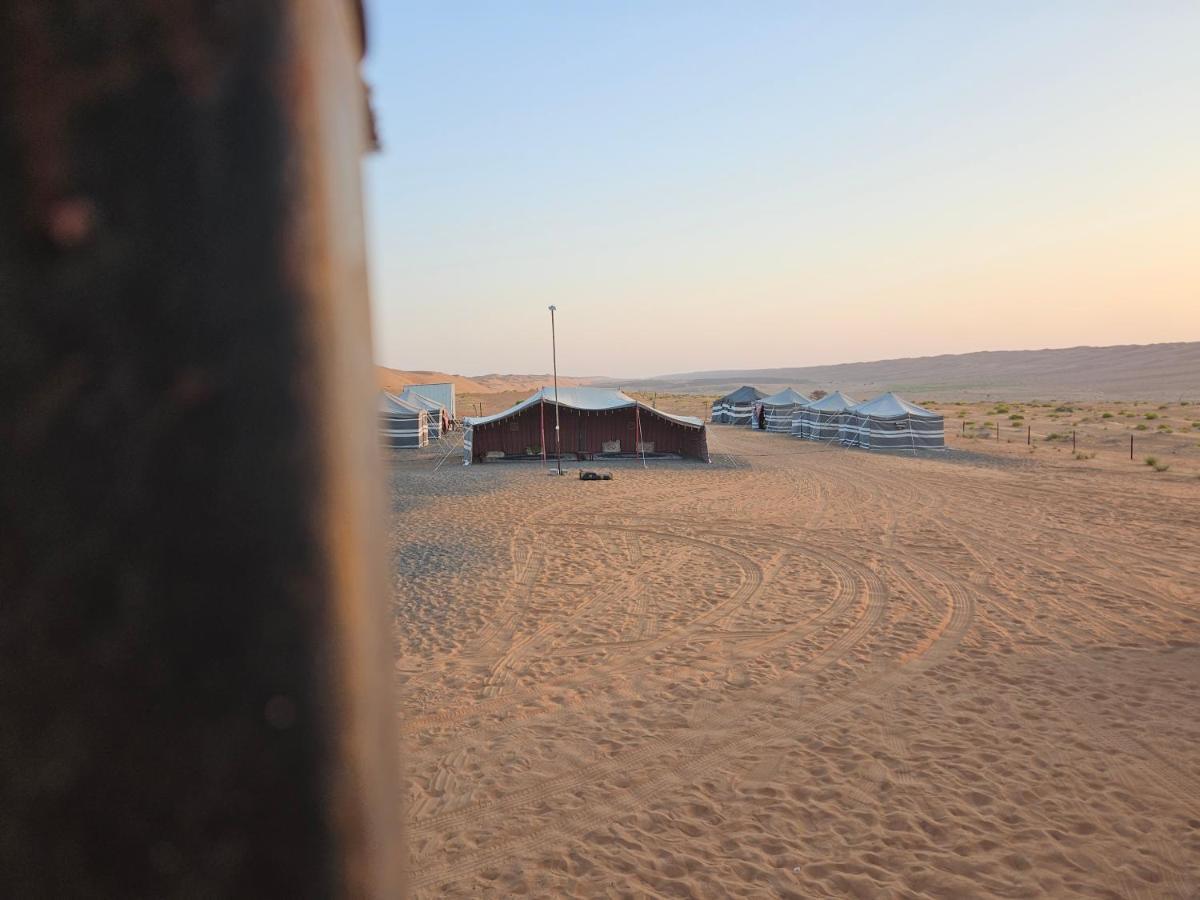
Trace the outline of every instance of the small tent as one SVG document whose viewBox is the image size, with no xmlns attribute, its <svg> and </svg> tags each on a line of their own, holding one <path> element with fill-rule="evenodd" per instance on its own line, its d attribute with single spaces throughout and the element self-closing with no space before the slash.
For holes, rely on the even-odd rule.
<svg viewBox="0 0 1200 900">
<path fill-rule="evenodd" d="M 797 409 L 810 402 L 812 398 L 806 397 L 789 387 L 763 398 L 755 404 L 755 410 L 750 423 L 752 428 L 758 428 L 761 422 L 763 430 L 770 432 L 790 433 L 793 417 Z"/>
<path fill-rule="evenodd" d="M 553 459 L 556 449 L 554 431 L 557 417 L 563 458 L 588 459 L 598 457 L 682 456 L 708 461 L 707 437 L 704 423 L 697 418 L 669 414 L 640 402 L 619 391 L 587 387 L 560 387 L 557 392 L 557 415 L 554 389 L 544 388 L 504 412 L 484 417 L 469 417 L 464 420 L 464 464 L 491 459 Z"/>
<path fill-rule="evenodd" d="M 714 401 L 712 408 L 711 422 L 721 424 L 749 425 L 754 414 L 754 404 L 765 396 L 763 392 L 751 386 L 744 386 Z"/>
<path fill-rule="evenodd" d="M 385 446 L 392 448 L 418 448 L 428 445 L 428 413 L 424 410 L 385 392 L 380 394 L 378 406 L 380 435 Z"/>
<path fill-rule="evenodd" d="M 424 384 L 410 384 L 405 386 L 404 391 L 413 391 L 425 398 L 439 404 L 446 410 L 449 419 L 452 423 L 457 419 L 456 412 L 456 402 L 455 385 L 451 383 L 426 383 Z"/>
<path fill-rule="evenodd" d="M 891 391 L 871 400 L 860 404 L 848 411 L 840 427 L 840 439 L 843 444 L 871 449 L 945 449 L 943 416 L 906 401 Z"/>
<path fill-rule="evenodd" d="M 446 409 L 441 403 L 426 397 L 411 388 L 407 388 L 397 396 L 402 401 L 426 410 L 428 417 L 428 431 L 430 440 L 438 440 L 444 432 L 449 430 L 450 417 Z"/>
<path fill-rule="evenodd" d="M 793 436 L 820 441 L 828 441 L 840 439 L 840 428 L 848 410 L 858 405 L 858 401 L 839 391 L 835 391 L 798 409 L 793 417 L 791 424 L 791 432 Z"/>
</svg>

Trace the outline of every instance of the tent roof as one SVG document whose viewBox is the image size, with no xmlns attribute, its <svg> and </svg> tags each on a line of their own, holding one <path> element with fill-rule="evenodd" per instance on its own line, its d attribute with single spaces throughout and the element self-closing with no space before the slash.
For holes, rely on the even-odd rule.
<svg viewBox="0 0 1200 900">
<path fill-rule="evenodd" d="M 763 392 L 752 386 L 744 386 L 720 398 L 717 402 L 744 403 L 761 399 L 765 396 Z"/>
<path fill-rule="evenodd" d="M 391 395 L 402 401 L 425 409 L 432 412 L 439 412 L 445 409 L 443 405 L 420 394 L 410 388 L 406 388 L 398 395 Z"/>
<path fill-rule="evenodd" d="M 813 410 L 825 412 L 840 412 L 858 406 L 860 402 L 839 391 L 835 391 L 809 403 L 808 408 Z"/>
<path fill-rule="evenodd" d="M 423 408 L 401 398 L 386 392 L 380 392 L 378 404 L 378 412 L 386 414 L 412 414 L 425 411 Z"/>
<path fill-rule="evenodd" d="M 617 390 L 591 387 L 560 387 L 558 391 L 559 405 L 564 408 L 569 408 L 581 411 L 603 411 L 637 407 L 650 413 L 690 427 L 701 428 L 703 424 L 700 419 L 694 417 L 674 415 L 652 408 Z M 489 416 L 466 418 L 465 423 L 474 426 L 485 425 L 507 418 L 541 402 L 552 404 L 556 401 L 554 388 L 542 388 L 526 399 L 502 412 Z"/>
<path fill-rule="evenodd" d="M 907 401 L 891 391 L 854 407 L 854 412 L 863 415 L 869 415 L 884 418 L 895 417 L 907 415 L 922 418 L 942 418 L 941 414 L 930 411 Z"/>
<path fill-rule="evenodd" d="M 790 387 L 789 387 L 769 396 L 762 398 L 763 405 L 793 405 L 798 403 L 805 404 L 810 402 L 811 398 L 801 394 Z"/>
</svg>

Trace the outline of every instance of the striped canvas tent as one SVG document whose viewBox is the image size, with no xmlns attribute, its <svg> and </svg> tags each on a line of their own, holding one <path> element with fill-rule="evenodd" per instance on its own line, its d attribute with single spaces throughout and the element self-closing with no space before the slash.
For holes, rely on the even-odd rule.
<svg viewBox="0 0 1200 900">
<path fill-rule="evenodd" d="M 426 410 L 428 421 L 428 435 L 430 440 L 438 440 L 449 427 L 449 416 L 447 411 L 441 403 L 426 397 L 411 388 L 405 388 L 397 397 L 401 401 Z"/>
<path fill-rule="evenodd" d="M 812 400 L 789 387 L 761 399 L 756 405 L 756 409 L 750 426 L 757 429 L 761 420 L 764 430 L 769 432 L 786 433 L 791 432 L 793 416 L 798 409 Z"/>
<path fill-rule="evenodd" d="M 424 410 L 385 392 L 380 394 L 378 407 L 380 435 L 385 446 L 392 448 L 418 448 L 428 445 L 428 413 Z"/>
<path fill-rule="evenodd" d="M 714 401 L 712 408 L 711 422 L 720 424 L 749 425 L 754 414 L 754 404 L 765 396 L 763 392 L 752 386 L 744 386 Z"/>
<path fill-rule="evenodd" d="M 840 437 L 843 444 L 871 449 L 945 449 L 943 416 L 906 401 L 894 393 L 890 392 L 854 407 L 848 411 L 840 428 Z"/>
<path fill-rule="evenodd" d="M 791 423 L 791 432 L 793 436 L 820 441 L 840 440 L 840 427 L 849 410 L 858 405 L 858 401 L 838 391 L 836 391 L 797 409 Z"/>
</svg>

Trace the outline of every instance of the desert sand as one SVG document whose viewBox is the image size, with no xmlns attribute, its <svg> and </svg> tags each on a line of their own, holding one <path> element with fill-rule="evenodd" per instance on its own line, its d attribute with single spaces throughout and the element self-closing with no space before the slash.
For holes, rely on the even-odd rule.
<svg viewBox="0 0 1200 900">
<path fill-rule="evenodd" d="M 956 436 L 942 457 L 874 454 L 716 425 L 710 429 L 711 465 L 688 462 L 619 463 L 611 483 L 550 478 L 539 464 L 498 463 L 465 468 L 450 444 L 391 458 L 389 474 L 397 710 L 406 770 L 407 857 L 415 896 L 950 897 L 989 896 L 1194 897 L 1200 894 L 1200 479 L 1181 464 L 1163 472 L 1108 452 L 1081 461 L 1068 451 Z"/>
</svg>

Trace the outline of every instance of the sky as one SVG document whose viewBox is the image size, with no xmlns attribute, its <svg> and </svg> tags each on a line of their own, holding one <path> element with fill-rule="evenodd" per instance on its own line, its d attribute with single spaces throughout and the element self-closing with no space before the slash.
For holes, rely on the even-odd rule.
<svg viewBox="0 0 1200 900">
<path fill-rule="evenodd" d="M 821 2 L 481 2 L 376 0 L 368 5 L 370 44 L 366 69 L 384 147 L 365 166 L 375 347 L 381 365 L 467 374 L 548 372 L 550 365 L 549 303 L 557 306 L 558 361 L 563 374 L 629 377 L 717 369 L 797 366 L 984 350 L 1200 340 L 1200 2 Z"/>
</svg>

